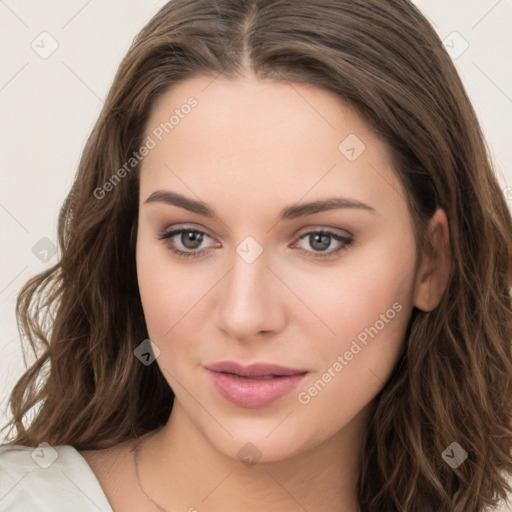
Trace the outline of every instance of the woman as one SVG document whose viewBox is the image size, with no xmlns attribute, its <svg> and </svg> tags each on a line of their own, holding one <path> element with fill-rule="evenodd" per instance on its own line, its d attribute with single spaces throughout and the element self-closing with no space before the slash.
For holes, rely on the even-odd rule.
<svg viewBox="0 0 512 512">
<path fill-rule="evenodd" d="M 16 384 L 10 399 L 14 435 L 0 453 L 0 468 L 5 474 L 0 503 L 17 510 L 35 503 L 40 509 L 129 510 L 259 510 L 480 512 L 507 496 L 512 469 L 511 216 L 489 162 L 478 121 L 454 67 L 435 32 L 414 5 L 406 0 L 317 0 L 311 1 L 175 0 L 164 6 L 140 33 L 119 68 L 103 110 L 84 151 L 78 172 L 59 219 L 60 262 L 28 282 L 19 295 L 17 310 L 22 330 L 41 355 Z M 26 427 L 21 419 L 39 403 L 33 422 Z M 37 315 L 41 307 L 49 316 L 51 328 Z"/>
</svg>

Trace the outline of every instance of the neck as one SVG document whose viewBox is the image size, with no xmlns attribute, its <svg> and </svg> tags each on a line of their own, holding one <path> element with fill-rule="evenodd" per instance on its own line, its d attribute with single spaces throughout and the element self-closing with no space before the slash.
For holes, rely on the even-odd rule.
<svg viewBox="0 0 512 512">
<path fill-rule="evenodd" d="M 227 502 L 230 509 L 254 512 L 266 509 L 283 511 L 312 510 L 318 512 L 358 512 L 356 493 L 360 451 L 367 410 L 363 410 L 356 418 L 341 431 L 321 444 L 296 454 L 284 460 L 251 463 L 249 459 L 244 462 L 219 452 L 195 427 L 179 403 L 175 401 L 168 423 L 155 434 L 143 441 L 138 456 L 138 467 L 141 483 L 149 498 L 165 510 L 225 512 Z"/>
</svg>

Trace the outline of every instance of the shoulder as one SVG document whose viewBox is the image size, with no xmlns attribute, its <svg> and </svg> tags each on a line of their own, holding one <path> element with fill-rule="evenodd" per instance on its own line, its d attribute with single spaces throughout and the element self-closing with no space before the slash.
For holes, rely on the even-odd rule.
<svg viewBox="0 0 512 512">
<path fill-rule="evenodd" d="M 78 452 L 94 470 L 98 469 L 100 472 L 120 464 L 128 461 L 135 446 L 135 440 L 130 440 L 118 444 L 110 448 L 90 450 L 78 450 Z"/>
<path fill-rule="evenodd" d="M 43 442 L 37 448 L 20 445 L 0 445 L 0 510 L 19 512 L 33 509 L 56 512 L 67 510 L 113 512 L 93 472 L 87 462 L 74 447 L 69 445 L 51 446 Z"/>
<path fill-rule="evenodd" d="M 94 450 L 82 450 L 78 453 L 85 459 L 95 475 L 104 492 L 111 506 L 115 510 L 129 511 L 143 509 L 146 504 L 146 498 L 141 494 L 135 471 L 133 453 L 136 444 L 136 440 L 129 440 L 118 444 L 110 448 Z"/>
<path fill-rule="evenodd" d="M 110 448 L 93 450 L 79 450 L 78 452 L 84 459 L 94 473 L 104 491 L 109 498 L 112 490 L 118 488 L 122 483 L 130 480 L 129 470 L 131 466 L 132 454 L 135 445 L 133 441 L 125 441 Z"/>
</svg>

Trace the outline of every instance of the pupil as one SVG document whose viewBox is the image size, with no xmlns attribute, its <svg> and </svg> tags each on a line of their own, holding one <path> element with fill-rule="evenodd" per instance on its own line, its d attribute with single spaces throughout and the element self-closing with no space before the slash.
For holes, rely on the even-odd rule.
<svg viewBox="0 0 512 512">
<path fill-rule="evenodd" d="M 311 236 L 313 236 L 313 241 L 311 245 L 314 249 L 322 251 L 328 248 L 330 241 L 330 235 L 322 234 L 316 234 Z M 318 246 L 317 242 L 319 242 Z"/>
<path fill-rule="evenodd" d="M 204 235 L 196 232 L 188 231 L 187 232 L 183 232 L 181 237 L 181 241 L 186 248 L 191 249 L 195 249 L 200 246 Z"/>
</svg>

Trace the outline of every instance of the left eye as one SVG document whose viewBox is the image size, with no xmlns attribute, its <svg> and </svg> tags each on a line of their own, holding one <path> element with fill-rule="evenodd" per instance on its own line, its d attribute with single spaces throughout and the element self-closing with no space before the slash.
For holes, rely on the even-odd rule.
<svg viewBox="0 0 512 512">
<path fill-rule="evenodd" d="M 200 256 L 213 248 L 207 248 L 199 249 L 206 237 L 212 239 L 208 234 L 198 230 L 181 228 L 170 231 L 165 231 L 159 234 L 158 240 L 167 240 L 171 243 L 167 243 L 169 250 L 180 257 L 193 257 Z M 313 231 L 303 234 L 293 246 L 307 239 L 312 250 L 300 249 L 305 253 L 314 257 L 326 257 L 335 255 L 345 249 L 353 243 L 353 239 L 327 230 L 321 230 L 319 231 Z M 336 249 L 327 250 L 334 239 L 339 245 Z M 179 243 L 184 250 L 175 246 Z"/>
<path fill-rule="evenodd" d="M 314 249 L 313 253 L 313 257 L 325 257 L 332 256 L 347 248 L 353 243 L 353 239 L 349 237 L 339 235 L 339 234 L 329 231 L 325 231 L 315 231 L 306 233 L 300 237 L 299 241 L 308 240 L 309 245 Z M 334 239 L 339 245 L 336 249 L 326 250 Z M 308 255 L 312 251 L 304 250 Z"/>
</svg>

